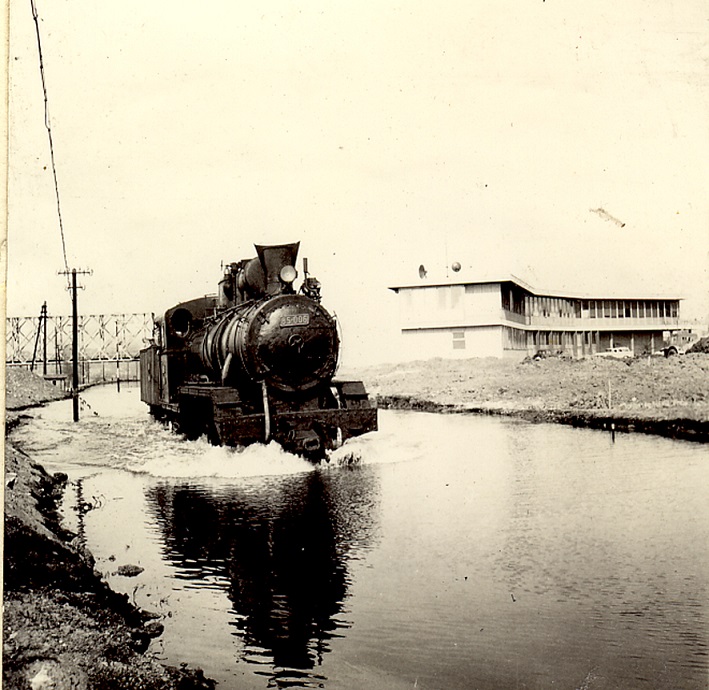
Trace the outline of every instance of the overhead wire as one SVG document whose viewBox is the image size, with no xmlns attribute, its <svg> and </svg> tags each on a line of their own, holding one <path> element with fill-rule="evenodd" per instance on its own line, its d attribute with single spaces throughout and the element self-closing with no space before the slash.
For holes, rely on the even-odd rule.
<svg viewBox="0 0 709 690">
<path fill-rule="evenodd" d="M 56 202 L 64 265 L 68 282 L 69 268 L 67 257 L 66 242 L 62 218 L 60 197 L 55 160 L 53 141 L 51 125 L 49 113 L 47 89 L 45 75 L 38 14 L 35 2 L 35 0 L 30 0 L 36 31 L 40 70 L 44 101 L 44 122 L 48 134 L 50 157 L 56 198 Z"/>
</svg>

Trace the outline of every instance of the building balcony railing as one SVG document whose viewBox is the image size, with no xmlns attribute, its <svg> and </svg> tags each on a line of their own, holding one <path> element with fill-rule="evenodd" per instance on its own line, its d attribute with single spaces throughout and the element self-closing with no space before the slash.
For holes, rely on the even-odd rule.
<svg viewBox="0 0 709 690">
<path fill-rule="evenodd" d="M 501 318 L 505 320 L 525 325 L 530 325 L 530 317 L 526 315 L 516 313 L 502 308 L 501 313 Z"/>
<path fill-rule="evenodd" d="M 520 314 L 505 309 L 477 311 L 473 313 L 458 311 L 432 311 L 428 313 L 409 313 L 402 316 L 402 328 L 406 330 L 476 327 L 498 325 L 520 326 L 527 330 L 594 331 L 659 330 L 675 330 L 680 328 L 679 317 L 593 318 L 586 316 L 532 316 Z"/>
<path fill-rule="evenodd" d="M 666 330 L 679 328 L 679 317 L 666 316 L 662 317 L 597 317 L 593 318 L 586 316 L 537 316 L 522 315 L 503 309 L 500 314 L 504 321 L 526 325 L 534 328 L 547 329 L 604 330 L 648 329 L 653 328 Z"/>
</svg>

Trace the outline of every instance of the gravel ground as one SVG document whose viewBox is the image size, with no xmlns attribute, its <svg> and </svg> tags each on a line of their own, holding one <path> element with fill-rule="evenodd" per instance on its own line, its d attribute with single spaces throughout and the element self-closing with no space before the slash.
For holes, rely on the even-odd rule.
<svg viewBox="0 0 709 690">
<path fill-rule="evenodd" d="M 621 360 L 597 357 L 580 360 L 551 358 L 514 363 L 498 359 L 434 360 L 373 368 L 362 372 L 371 392 L 378 395 L 410 395 L 446 404 L 469 405 L 503 405 L 515 408 L 574 409 L 615 409 L 656 412 L 685 408 L 693 415 L 709 420 L 709 355 L 696 354 L 668 358 L 658 357 Z"/>
<path fill-rule="evenodd" d="M 5 418 L 6 430 L 10 430 L 21 421 L 24 415 L 22 411 L 51 401 L 66 398 L 69 394 L 65 391 L 60 382 L 55 385 L 48 381 L 24 368 L 16 367 L 6 367 L 6 392 L 5 401 L 6 409 Z"/>
<path fill-rule="evenodd" d="M 63 398 L 68 396 L 59 383 L 55 385 L 48 381 L 24 368 L 16 367 L 6 367 L 6 410 L 19 410 L 46 402 Z"/>
<path fill-rule="evenodd" d="M 351 373 L 364 380 L 370 395 L 376 396 L 382 407 L 391 407 L 512 414 L 542 421 L 555 421 L 601 427 L 610 421 L 622 428 L 698 440 L 709 440 L 709 354 L 691 354 L 671 358 L 655 357 L 623 360 L 595 357 L 579 360 L 554 357 L 517 363 L 496 359 L 432 360 L 374 367 Z"/>
</svg>

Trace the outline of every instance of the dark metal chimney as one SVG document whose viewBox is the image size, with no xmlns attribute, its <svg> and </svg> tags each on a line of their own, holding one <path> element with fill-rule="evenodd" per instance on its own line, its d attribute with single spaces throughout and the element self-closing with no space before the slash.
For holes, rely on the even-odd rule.
<svg viewBox="0 0 709 690">
<path fill-rule="evenodd" d="M 283 266 L 289 265 L 295 267 L 300 242 L 287 244 L 262 246 L 263 245 L 254 245 L 266 278 L 266 293 L 270 295 L 279 294 L 282 290 L 282 285 L 280 279 L 280 272 Z"/>
</svg>

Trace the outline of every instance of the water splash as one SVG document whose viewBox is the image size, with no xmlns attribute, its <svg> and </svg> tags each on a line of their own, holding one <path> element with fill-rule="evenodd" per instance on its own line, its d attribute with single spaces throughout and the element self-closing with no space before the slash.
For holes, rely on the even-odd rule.
<svg viewBox="0 0 709 690">
<path fill-rule="evenodd" d="M 193 441 L 180 441 L 177 447 L 168 448 L 162 447 L 159 452 L 139 458 L 125 468 L 129 471 L 147 474 L 156 477 L 184 478 L 188 477 L 211 478 L 235 478 L 265 476 L 279 476 L 314 471 L 312 463 L 286 452 L 278 445 L 272 442 L 267 445 L 257 444 L 243 448 L 232 448 L 212 446 L 204 438 Z"/>
<path fill-rule="evenodd" d="M 35 412 L 32 431 L 19 429 L 16 437 L 37 460 L 57 466 L 68 465 L 85 469 L 106 467 L 159 478 L 198 478 L 233 479 L 264 476 L 277 476 L 311 472 L 319 466 L 323 472 L 345 467 L 407 461 L 421 457 L 425 446 L 420 433 L 414 428 L 405 437 L 385 430 L 350 439 L 340 448 L 332 452 L 327 460 L 317 465 L 285 451 L 275 443 L 257 444 L 244 448 L 214 447 L 204 438 L 193 441 L 186 439 L 150 417 L 136 387 L 117 393 L 111 386 L 89 389 L 83 395 L 94 414 L 85 414 L 77 424 L 71 421 L 70 401 L 61 401 Z"/>
<path fill-rule="evenodd" d="M 416 426 L 417 419 L 413 418 L 411 423 L 407 425 L 406 433 L 402 434 L 400 429 L 390 429 L 388 423 L 390 418 L 396 418 L 397 412 L 387 411 L 386 415 L 380 415 L 380 427 L 378 431 L 369 433 L 349 439 L 345 444 L 329 455 L 330 466 L 349 466 L 354 464 L 373 465 L 406 462 L 425 459 L 427 446 L 425 435 Z"/>
</svg>

